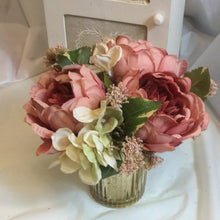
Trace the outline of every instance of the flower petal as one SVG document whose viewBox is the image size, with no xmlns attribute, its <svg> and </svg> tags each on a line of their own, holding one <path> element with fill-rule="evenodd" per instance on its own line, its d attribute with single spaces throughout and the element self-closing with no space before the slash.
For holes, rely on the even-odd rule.
<svg viewBox="0 0 220 220">
<path fill-rule="evenodd" d="M 92 110 L 89 108 L 85 107 L 81 106 L 83 107 L 78 107 L 73 110 L 73 114 L 74 118 L 76 118 L 79 122 L 86 123 L 90 123 L 95 120 L 98 119 L 101 114 L 104 114 L 106 107 L 106 101 L 102 101 L 101 103 L 101 107 L 97 109 L 93 110 Z"/>
<path fill-rule="evenodd" d="M 83 123 L 90 123 L 95 120 L 99 118 L 98 117 L 100 113 L 100 109 L 94 110 L 88 109 L 90 108 L 82 107 L 78 107 L 73 110 L 73 114 L 74 118 L 75 118 L 79 121 Z"/>
<path fill-rule="evenodd" d="M 97 136 L 98 134 L 98 132 L 94 130 L 90 130 L 88 131 L 84 134 L 83 139 L 86 144 L 88 144 L 88 146 L 95 147 L 95 142 L 94 144 L 93 136 Z"/>
<path fill-rule="evenodd" d="M 85 155 L 81 152 L 79 153 L 80 163 L 83 169 L 87 169 L 90 165 L 90 163 Z"/>
<path fill-rule="evenodd" d="M 99 136 L 93 135 L 92 138 L 94 143 L 97 150 L 97 151 L 102 152 L 103 150 L 103 146 L 98 137 Z"/>
<path fill-rule="evenodd" d="M 68 138 L 70 142 L 71 142 L 73 146 L 81 149 L 82 147 L 81 148 L 80 143 L 78 139 L 80 138 L 77 138 L 73 133 L 69 135 Z"/>
<path fill-rule="evenodd" d="M 70 159 L 75 162 L 78 163 L 80 163 L 80 159 L 79 156 L 80 150 L 72 146 L 68 146 L 66 149 L 66 154 L 69 158 Z"/>
<path fill-rule="evenodd" d="M 177 57 L 178 56 L 170 55 L 166 55 L 161 62 L 159 66 L 158 72 L 169 72 L 174 74 L 179 77 L 185 73 L 187 69 L 187 62 L 184 60 L 179 61 Z"/>
<path fill-rule="evenodd" d="M 110 117 L 110 118 L 106 120 L 106 123 L 102 123 L 102 118 L 99 119 L 96 127 L 102 135 L 103 134 L 109 133 L 111 132 L 116 128 L 118 124 L 118 120 L 116 118 L 112 117 Z"/>
<path fill-rule="evenodd" d="M 57 153 L 57 152 L 52 145 L 51 140 L 52 139 L 46 139 L 45 138 L 44 143 L 41 144 L 38 148 L 36 154 L 38 156 L 43 153 L 46 154 L 53 154 Z"/>
<path fill-rule="evenodd" d="M 108 54 L 111 59 L 109 65 L 110 68 L 114 67 L 119 60 L 121 59 L 122 55 L 122 48 L 119 46 L 117 45 L 111 48 L 110 49 L 108 52 Z"/>
<path fill-rule="evenodd" d="M 114 169 L 117 170 L 117 163 L 115 158 L 113 157 L 115 156 L 111 156 L 105 152 L 103 154 L 104 158 L 109 166 L 110 166 Z"/>
<path fill-rule="evenodd" d="M 83 145 L 83 151 L 85 155 L 91 163 L 95 163 L 93 164 L 97 163 L 95 154 L 92 149 L 85 144 L 81 144 Z"/>
<path fill-rule="evenodd" d="M 49 169 L 51 169 L 59 165 L 60 165 L 60 161 L 61 160 L 57 159 L 51 163 L 48 168 Z"/>
<path fill-rule="evenodd" d="M 55 133 L 53 131 L 49 130 L 46 128 L 39 125 L 35 123 L 31 125 L 33 131 L 42 138 L 48 139 L 52 137 L 51 136 Z"/>
<path fill-rule="evenodd" d="M 92 64 L 93 62 L 95 66 L 96 65 L 100 70 L 101 71 L 108 71 L 109 69 L 109 65 L 108 65 L 110 62 L 111 61 L 109 56 L 105 55 L 98 55 L 91 57 L 91 59 L 90 60 Z"/>
<path fill-rule="evenodd" d="M 67 174 L 73 173 L 79 169 L 80 168 L 80 164 L 77 163 L 68 158 L 65 154 L 60 160 L 61 162 L 61 171 Z"/>
<path fill-rule="evenodd" d="M 111 141 L 111 139 L 106 135 L 101 135 L 99 140 L 100 140 L 104 147 L 106 147 L 110 145 Z"/>
<path fill-rule="evenodd" d="M 100 180 L 102 176 L 101 173 L 101 171 L 97 164 L 90 164 L 92 165 L 88 168 L 84 170 L 85 169 L 80 169 L 79 174 L 80 178 L 84 183 L 89 185 L 93 185 L 97 184 Z"/>
<path fill-rule="evenodd" d="M 107 45 L 101 42 L 101 43 L 96 44 L 96 46 L 93 52 L 93 55 L 102 54 L 104 54 L 108 52 L 108 48 Z"/>
<path fill-rule="evenodd" d="M 73 134 L 71 130 L 67 128 L 61 128 L 59 129 L 53 134 L 51 138 L 52 138 L 52 143 L 55 149 L 59 151 L 63 151 L 64 150 L 70 145 L 70 140 L 69 142 L 68 136 Z"/>
<path fill-rule="evenodd" d="M 109 50 L 107 45 L 103 43 L 98 43 L 100 44 L 97 44 L 94 50 L 93 54 L 90 58 L 90 63 L 95 65 L 96 66 L 101 70 L 99 71 L 109 71 L 112 67 L 116 65 L 117 62 L 121 59 L 122 53 L 122 48 L 119 46 L 118 45 L 114 46 L 112 46 Z"/>
</svg>

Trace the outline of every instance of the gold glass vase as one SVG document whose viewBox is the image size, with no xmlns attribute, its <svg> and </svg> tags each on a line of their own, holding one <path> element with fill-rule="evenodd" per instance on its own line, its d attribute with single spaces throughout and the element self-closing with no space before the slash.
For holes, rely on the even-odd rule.
<svg viewBox="0 0 220 220">
<path fill-rule="evenodd" d="M 123 175 L 119 174 L 111 176 L 107 178 L 103 179 L 97 184 L 93 186 L 90 186 L 90 190 L 91 194 L 95 200 L 103 205 L 110 207 L 117 208 L 121 208 L 132 204 L 138 201 L 144 193 L 146 180 L 146 171 L 144 168 L 140 168 L 140 169 L 129 175 Z"/>
</svg>

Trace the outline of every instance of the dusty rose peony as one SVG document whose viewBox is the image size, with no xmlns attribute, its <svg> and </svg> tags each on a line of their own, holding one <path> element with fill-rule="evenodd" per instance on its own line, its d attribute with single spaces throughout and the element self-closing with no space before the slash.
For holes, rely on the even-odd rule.
<svg viewBox="0 0 220 220">
<path fill-rule="evenodd" d="M 105 98 L 105 92 L 102 83 L 94 73 L 84 66 L 73 65 L 66 68 L 61 72 L 50 71 L 43 74 L 36 85 L 31 88 L 31 100 L 23 106 L 27 113 L 25 119 L 25 120 L 32 128 L 35 133 L 39 135 L 44 142 L 37 150 L 37 155 L 44 153 L 56 153 L 56 150 L 52 147 L 51 136 L 58 128 L 69 128 L 75 133 L 77 133 L 83 125 L 73 118 L 72 110 L 76 107 L 81 106 L 89 107 L 93 109 L 98 107 L 101 100 Z"/>
<path fill-rule="evenodd" d="M 150 42 L 142 40 L 132 42 L 129 37 L 119 36 L 116 40 L 117 45 L 121 46 L 122 50 L 122 57 L 120 60 L 112 70 L 113 76 L 115 81 L 118 82 L 126 75 L 128 71 L 136 69 L 140 71 L 144 70 L 144 72 L 151 73 L 159 72 L 161 73 L 165 72 L 173 73 L 177 76 L 181 76 L 187 69 L 187 65 L 186 61 L 178 61 L 177 57 L 173 55 L 168 55 L 165 49 L 154 47 Z"/>
<path fill-rule="evenodd" d="M 34 132 L 39 135 L 44 142 L 37 150 L 37 155 L 41 154 L 42 153 L 48 153 L 46 154 L 56 153 L 56 150 L 53 148 L 51 140 L 51 135 L 58 129 L 64 127 L 71 129 L 73 132 L 77 132 L 80 128 L 80 124 L 73 118 L 71 113 L 65 111 L 60 107 L 56 105 L 52 106 L 50 106 L 40 101 L 37 101 L 33 99 L 32 98 L 29 102 L 24 105 L 24 109 L 26 110 L 25 122 L 29 124 Z"/>
<path fill-rule="evenodd" d="M 144 140 L 144 148 L 148 150 L 157 152 L 172 151 L 185 139 L 197 136 L 207 127 L 209 120 L 208 114 L 205 113 L 203 101 L 197 96 L 190 92 L 191 86 L 191 80 L 186 77 L 181 77 L 185 72 L 187 68 L 187 64 L 186 61 L 179 61 L 176 56 L 168 55 L 166 51 L 162 49 L 153 47 L 152 44 L 146 41 L 140 41 L 132 42 L 128 37 L 118 37 L 116 43 L 121 46 L 123 50 L 123 54 L 121 59 L 114 68 L 113 75 L 117 83 L 121 79 L 124 86 L 128 88 L 130 96 L 136 96 L 156 101 L 161 101 L 163 104 L 161 108 L 154 114 L 136 134 L 139 137 Z"/>
<path fill-rule="evenodd" d="M 70 99 L 74 97 L 71 86 L 70 81 L 71 81 L 67 74 L 61 73 L 59 73 L 55 71 L 50 71 L 42 74 L 37 84 L 33 86 L 32 86 L 31 90 L 30 95 L 34 100 L 38 100 L 49 105 L 56 105 L 60 106 L 64 103 Z"/>
<path fill-rule="evenodd" d="M 172 151 L 185 139 L 197 136 L 207 127 L 209 119 L 208 114 L 205 113 L 203 101 L 193 93 L 190 92 L 191 84 L 191 80 L 188 78 L 178 78 L 175 74 L 167 72 L 168 73 L 147 73 L 143 71 L 130 71 L 123 77 L 123 85 L 128 87 L 130 95 L 145 98 L 156 101 L 161 101 L 163 104 L 161 108 L 151 117 L 148 120 L 145 124 L 136 134 L 139 137 L 144 140 L 144 148 L 151 151 L 157 152 Z"/>
<path fill-rule="evenodd" d="M 74 98 L 71 99 L 62 105 L 62 109 L 63 108 L 68 111 L 71 111 L 75 108 L 79 106 L 83 106 L 88 107 L 92 109 L 98 108 L 101 100 L 105 99 L 105 92 L 104 87 L 102 82 L 94 72 L 85 66 L 73 65 L 70 66 L 66 68 L 73 69 L 68 72 L 68 75 L 71 80 L 70 84 L 71 84 L 74 95 Z"/>
</svg>

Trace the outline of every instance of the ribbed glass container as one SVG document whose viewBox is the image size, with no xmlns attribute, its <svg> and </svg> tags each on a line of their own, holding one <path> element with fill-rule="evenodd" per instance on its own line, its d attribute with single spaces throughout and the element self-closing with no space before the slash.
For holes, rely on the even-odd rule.
<svg viewBox="0 0 220 220">
<path fill-rule="evenodd" d="M 116 208 L 120 208 L 125 207 L 134 203 L 138 201 L 144 193 L 146 180 L 146 171 L 144 168 L 140 168 L 140 169 L 129 175 L 123 175 L 119 174 L 111 176 L 107 178 L 103 179 L 97 184 L 93 186 L 90 186 L 90 190 L 91 194 L 95 200 L 105 206 Z"/>
</svg>

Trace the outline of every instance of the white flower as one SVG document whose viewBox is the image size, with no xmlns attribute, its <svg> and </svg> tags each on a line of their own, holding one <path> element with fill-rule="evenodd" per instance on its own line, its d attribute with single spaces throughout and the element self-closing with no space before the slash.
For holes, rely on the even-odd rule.
<svg viewBox="0 0 220 220">
<path fill-rule="evenodd" d="M 100 135 L 98 131 L 95 130 L 95 126 L 91 125 L 86 125 L 79 131 L 78 136 L 75 136 L 70 129 L 66 128 L 61 128 L 56 131 L 52 136 L 52 143 L 55 149 L 59 151 L 63 152 L 58 158 L 50 167 L 60 164 L 61 166 L 61 171 L 68 174 L 73 172 L 79 171 L 79 175 L 82 181 L 87 184 L 93 185 L 99 182 L 102 177 L 101 172 L 100 165 L 105 166 L 105 167 L 110 166 L 116 170 L 117 170 L 117 165 L 116 160 L 111 150 L 111 138 L 107 135 Z"/>
<path fill-rule="evenodd" d="M 107 45 L 104 43 L 102 42 L 97 44 L 93 52 L 93 54 L 90 58 L 90 63 L 95 65 L 100 71 L 108 71 L 113 67 L 115 66 L 117 62 L 121 59 L 122 53 L 122 49 L 120 46 L 116 45 L 112 47 L 109 49 Z"/>
<path fill-rule="evenodd" d="M 103 115 L 106 109 L 106 101 L 102 101 L 101 103 L 101 107 L 94 110 L 91 109 L 86 107 L 80 106 L 82 107 L 78 107 L 73 110 L 73 114 L 74 118 L 78 120 L 80 122 L 84 123 L 88 123 L 92 122 L 100 117 L 100 115 Z"/>
<path fill-rule="evenodd" d="M 79 138 L 74 135 L 70 129 L 66 128 L 61 128 L 56 131 L 52 136 L 52 142 L 55 149 L 63 152 L 58 158 L 55 162 L 52 163 L 50 167 L 60 164 L 61 166 L 60 168 L 62 172 L 68 174 L 76 172 L 77 170 L 79 171 L 79 175 L 82 181 L 87 184 L 92 185 L 98 183 L 102 176 L 101 171 L 96 160 L 92 159 L 95 156 L 93 152 L 85 154 L 84 151 L 84 147 L 81 142 Z"/>
<path fill-rule="evenodd" d="M 82 138 L 84 143 L 87 143 L 83 145 L 83 148 L 84 152 L 88 157 L 89 155 L 85 153 L 87 152 L 89 152 L 92 150 L 94 153 L 98 163 L 103 166 L 108 167 L 106 166 L 110 166 L 116 170 L 117 170 L 117 165 L 116 160 L 110 148 L 111 146 L 111 142 L 110 138 L 106 135 L 100 135 L 98 131 L 94 130 L 89 130 L 82 134 L 81 134 L 83 138 Z M 89 147 L 89 151 L 88 149 Z"/>
</svg>

